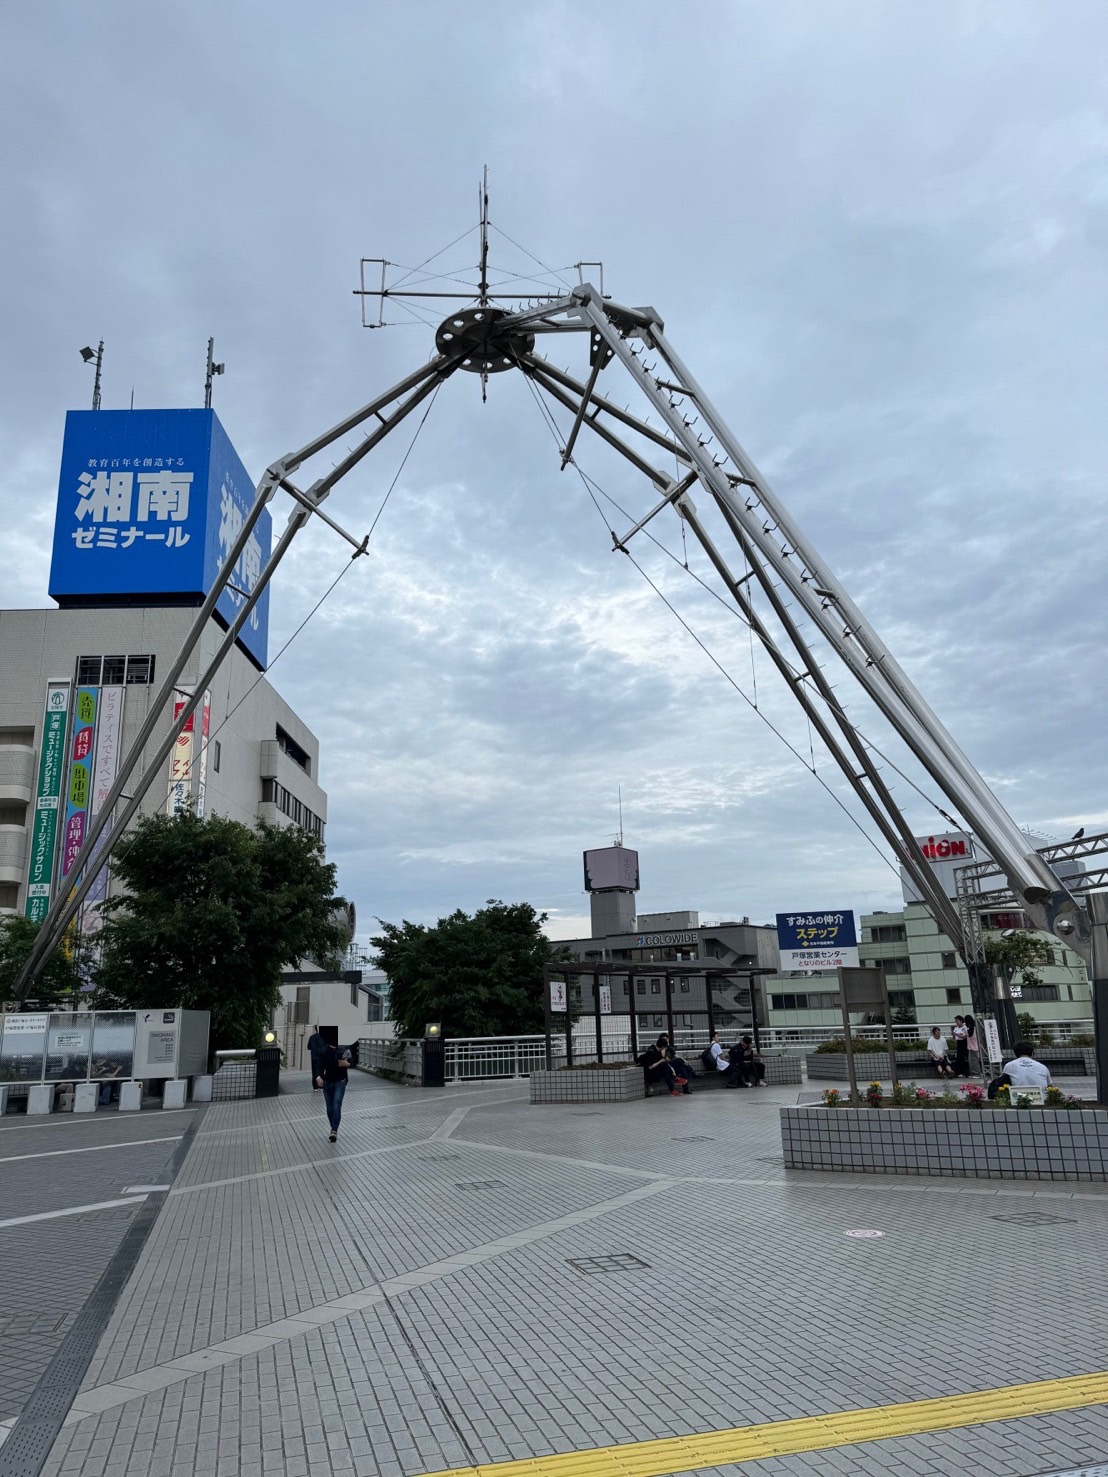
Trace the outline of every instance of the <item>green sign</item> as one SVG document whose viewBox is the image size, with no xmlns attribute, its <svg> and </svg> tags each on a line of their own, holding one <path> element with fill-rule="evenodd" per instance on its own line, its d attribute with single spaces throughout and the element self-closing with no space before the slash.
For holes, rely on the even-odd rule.
<svg viewBox="0 0 1108 1477">
<path fill-rule="evenodd" d="M 38 781 L 30 849 L 30 865 L 25 912 L 27 917 L 35 921 L 45 918 L 49 907 L 58 831 L 59 805 L 65 770 L 65 746 L 70 694 L 69 684 L 51 684 L 48 688 L 43 723 Z"/>
</svg>

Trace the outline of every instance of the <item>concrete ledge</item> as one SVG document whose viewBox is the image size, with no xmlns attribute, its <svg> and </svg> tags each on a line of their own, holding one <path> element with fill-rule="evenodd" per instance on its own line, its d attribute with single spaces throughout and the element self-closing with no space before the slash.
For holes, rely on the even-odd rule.
<svg viewBox="0 0 1108 1477">
<path fill-rule="evenodd" d="M 96 1113 L 99 1097 L 99 1083 L 91 1082 L 77 1084 L 74 1097 L 74 1103 L 73 1112 L 78 1113 Z"/>
<path fill-rule="evenodd" d="M 138 1081 L 125 1081 L 120 1086 L 119 1111 L 139 1111 L 142 1106 L 142 1083 Z"/>
<path fill-rule="evenodd" d="M 1105 1181 L 1108 1177 L 1108 1109 L 881 1109 L 812 1106 L 781 1108 L 780 1119 L 785 1167 L 858 1173 L 1013 1179 Z"/>
<path fill-rule="evenodd" d="M 27 1111 L 27 1115 L 47 1115 L 53 1111 L 55 1096 L 55 1084 L 34 1084 L 29 1088 Z"/>
<path fill-rule="evenodd" d="M 630 1101 L 644 1098 L 645 1090 L 642 1067 L 633 1064 L 618 1068 L 585 1068 L 548 1071 L 544 1069 L 532 1071 L 530 1078 L 530 1103 L 535 1104 L 572 1103 L 576 1102 L 597 1103 Z"/>
</svg>

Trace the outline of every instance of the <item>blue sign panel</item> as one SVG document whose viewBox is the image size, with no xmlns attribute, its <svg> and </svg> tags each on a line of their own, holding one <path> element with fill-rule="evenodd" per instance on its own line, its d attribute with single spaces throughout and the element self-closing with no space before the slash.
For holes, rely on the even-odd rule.
<svg viewBox="0 0 1108 1477">
<path fill-rule="evenodd" d="M 163 596 L 206 595 L 254 499 L 254 485 L 213 411 L 194 409 L 145 411 L 70 411 L 66 420 L 49 589 L 58 603 L 74 604 L 85 598 L 132 596 L 156 605 Z M 229 625 L 255 582 L 270 551 L 272 521 L 265 509 L 230 579 L 237 588 L 223 591 L 216 608 Z M 267 660 L 269 588 L 265 589 L 239 636 L 240 642 L 264 670 Z"/>
<path fill-rule="evenodd" d="M 857 936 L 853 911 L 843 911 L 776 914 L 778 944 L 782 970 L 830 969 L 839 966 L 858 967 Z"/>
</svg>

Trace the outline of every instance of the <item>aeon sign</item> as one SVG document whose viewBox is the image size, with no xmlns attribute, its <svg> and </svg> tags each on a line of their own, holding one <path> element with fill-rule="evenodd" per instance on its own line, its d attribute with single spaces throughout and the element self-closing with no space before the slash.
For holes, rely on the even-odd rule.
<svg viewBox="0 0 1108 1477">
<path fill-rule="evenodd" d="M 972 842 L 967 836 L 954 833 L 940 836 L 929 836 L 925 838 L 916 838 L 923 856 L 933 863 L 959 859 L 969 860 L 974 856 Z"/>
</svg>

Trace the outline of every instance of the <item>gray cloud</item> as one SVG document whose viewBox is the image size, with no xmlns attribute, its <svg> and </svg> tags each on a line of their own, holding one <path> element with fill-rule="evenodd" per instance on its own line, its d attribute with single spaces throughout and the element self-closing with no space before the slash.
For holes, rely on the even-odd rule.
<svg viewBox="0 0 1108 1477">
<path fill-rule="evenodd" d="M 291 4 L 116 4 L 93 12 L 49 0 L 3 13 L 0 180 L 8 208 L 0 395 L 4 605 L 44 605 L 62 415 L 92 390 L 76 348 L 104 335 L 108 406 L 200 403 L 207 334 L 228 366 L 215 391 L 220 416 L 254 474 L 425 360 L 434 336 L 420 324 L 364 333 L 351 292 L 362 253 L 414 264 L 472 224 L 480 165 L 491 165 L 494 221 L 553 267 L 603 256 L 609 292 L 658 307 L 677 346 L 823 553 L 1018 819 L 1060 833 L 1107 818 L 1101 668 L 1105 558 L 1103 386 L 1108 222 L 1108 115 L 1103 105 L 1108 19 L 1094 3 L 941 3 L 927 7 L 651 3 L 366 7 L 340 0 L 311 16 Z M 790 907 L 894 905 L 896 875 L 689 638 L 608 537 L 627 521 L 567 472 L 522 380 L 496 380 L 483 407 L 475 380 L 459 375 L 443 388 L 377 528 L 370 558 L 356 563 L 274 669 L 273 680 L 322 737 L 331 852 L 363 916 L 426 918 L 494 896 L 529 899 L 564 921 L 585 914 L 578 852 L 613 835 L 622 784 L 627 841 L 642 850 L 642 909 L 698 905 L 707 916 L 769 916 Z M 808 727 L 736 620 L 642 540 L 635 555 L 765 715 L 807 756 Z M 306 532 L 273 588 L 271 650 L 282 646 L 343 566 L 347 553 L 326 530 Z M 359 533 L 369 528 L 416 425 L 410 422 L 333 495 L 332 512 Z M 650 490 L 602 448 L 580 445 L 581 464 L 634 519 L 651 506 Z M 936 813 L 892 773 L 912 824 L 933 829 Z M 852 714 L 884 749 L 886 730 L 845 685 Z M 544 275 L 494 232 L 495 262 Z M 658 536 L 683 559 L 679 527 L 659 519 Z M 470 271 L 471 235 L 442 260 Z M 610 367 L 608 393 L 631 398 Z M 817 747 L 819 772 L 844 796 Z"/>
</svg>

